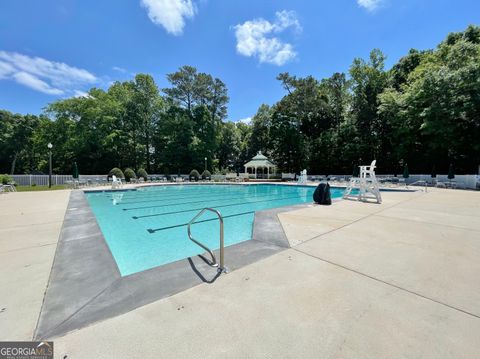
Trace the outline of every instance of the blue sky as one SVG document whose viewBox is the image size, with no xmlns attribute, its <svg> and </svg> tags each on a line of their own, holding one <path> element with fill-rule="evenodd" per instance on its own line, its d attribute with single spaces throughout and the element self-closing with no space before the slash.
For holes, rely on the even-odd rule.
<svg viewBox="0 0 480 359">
<path fill-rule="evenodd" d="M 91 87 L 107 88 L 112 81 L 131 79 L 134 73 L 152 73 L 160 88 L 169 86 L 164 75 L 176 71 L 180 66 L 188 64 L 223 80 L 228 87 L 230 99 L 228 119 L 235 121 L 251 117 L 262 103 L 273 104 L 283 96 L 284 92 L 275 77 L 282 71 L 298 76 L 313 75 L 319 78 L 328 76 L 337 71 L 347 71 L 354 57 L 367 57 L 371 49 L 380 48 L 387 56 L 387 68 L 393 64 L 411 48 L 423 49 L 432 48 L 451 31 L 461 31 L 470 24 L 480 24 L 480 2 L 476 0 L 263 0 L 127 0 L 2 0 L 0 4 L 0 108 L 15 112 L 39 114 L 45 105 L 57 99 L 81 95 Z"/>
</svg>

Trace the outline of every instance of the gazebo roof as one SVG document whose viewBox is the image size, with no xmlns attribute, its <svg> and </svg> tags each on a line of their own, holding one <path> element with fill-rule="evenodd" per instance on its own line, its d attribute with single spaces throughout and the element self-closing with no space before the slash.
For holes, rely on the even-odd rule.
<svg viewBox="0 0 480 359">
<path fill-rule="evenodd" d="M 275 167 L 275 165 L 265 156 L 259 151 L 256 156 L 255 156 L 248 162 L 243 166 L 245 167 Z"/>
</svg>

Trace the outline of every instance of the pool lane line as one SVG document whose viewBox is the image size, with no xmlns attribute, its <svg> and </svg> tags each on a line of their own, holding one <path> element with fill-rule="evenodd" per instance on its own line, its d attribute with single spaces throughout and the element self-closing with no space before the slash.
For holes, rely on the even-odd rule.
<svg viewBox="0 0 480 359">
<path fill-rule="evenodd" d="M 204 209 L 206 207 L 201 207 L 203 208 L 199 208 L 184 210 L 155 214 L 139 216 L 133 216 L 130 218 L 135 219 L 140 219 L 144 218 L 161 216 L 166 215 L 181 213 L 183 213 L 200 210 Z M 248 204 L 266 202 L 270 201 L 271 200 L 260 200 L 262 201 L 244 202 L 236 203 L 224 205 L 215 206 L 211 206 L 211 207 L 216 208 L 220 208 L 229 207 Z M 287 197 L 276 199 L 273 200 L 277 201 L 278 199 L 278 201 L 290 199 L 299 198 L 298 196 L 295 196 L 291 197 Z"/>
<path fill-rule="evenodd" d="M 224 186 L 216 185 L 207 185 L 203 186 L 189 186 L 188 190 L 186 189 L 178 190 L 172 191 L 174 190 L 167 190 L 171 188 L 166 186 L 161 190 L 139 191 L 140 190 L 135 191 L 134 195 L 140 198 L 152 195 L 156 195 L 156 196 L 165 194 L 166 195 L 172 195 L 175 193 L 182 194 L 188 193 L 209 192 L 222 189 L 225 190 L 227 186 L 229 191 L 239 191 L 243 189 L 239 186 L 233 186 L 229 185 Z M 107 197 L 112 196 L 110 195 L 112 194 L 104 196 Z M 254 186 L 248 186 L 249 189 Z"/>
<path fill-rule="evenodd" d="M 200 198 L 205 196 L 209 194 L 209 192 L 203 192 L 203 193 L 196 195 L 191 196 L 179 197 L 174 196 L 164 197 L 154 196 L 155 200 L 144 200 L 140 201 L 126 202 L 123 200 L 119 203 L 116 205 L 132 205 L 138 203 L 142 203 L 155 202 L 165 200 L 174 200 L 181 199 L 179 200 L 190 198 Z M 242 192 L 239 192 L 235 193 L 229 193 L 230 195 L 233 194 L 239 194 Z M 226 193 L 221 194 L 224 196 L 225 194 Z"/>
<path fill-rule="evenodd" d="M 147 229 L 147 231 L 151 234 L 156 233 L 154 232 L 185 226 L 186 226 L 190 223 L 185 223 L 171 226 L 158 228 L 154 229 Z M 244 215 L 249 214 L 255 213 L 255 211 L 250 211 L 246 212 L 240 213 L 224 216 L 223 215 L 223 219 L 228 218 Z M 215 218 L 207 219 L 199 221 L 196 221 L 194 224 L 202 223 L 217 220 L 219 219 L 216 216 Z"/>
<path fill-rule="evenodd" d="M 131 199 L 129 200 L 138 198 L 139 199 L 153 197 L 162 197 L 166 198 L 173 197 L 180 195 L 184 195 L 190 193 L 190 194 L 203 193 L 208 193 L 212 192 L 212 189 L 208 190 L 190 191 L 179 191 L 176 193 L 162 193 L 164 194 L 160 193 L 166 191 L 149 191 L 150 193 L 147 192 L 138 194 L 139 193 L 136 193 L 134 198 L 128 198 Z M 240 192 L 240 189 L 237 188 L 236 191 L 232 190 L 232 192 Z"/>
<path fill-rule="evenodd" d="M 185 202 L 177 203 L 168 203 L 164 205 L 149 206 L 137 207 L 129 208 L 125 208 L 121 209 L 124 211 L 135 210 L 143 209 L 158 208 L 188 204 L 199 203 L 203 203 L 207 201 L 213 197 L 208 197 L 204 199 L 206 200 L 198 201 Z M 273 196 L 279 194 L 266 194 L 268 195 L 254 196 L 254 198 L 259 198 Z M 228 198 L 228 196 L 223 195 L 217 200 L 220 200 L 224 198 Z M 297 191 L 292 191 L 291 192 L 287 192 L 284 194 L 294 193 Z"/>
<path fill-rule="evenodd" d="M 199 198 L 208 194 L 212 192 L 213 191 L 205 191 L 203 192 L 194 192 L 193 191 L 192 196 L 183 196 L 179 197 L 178 195 L 172 195 L 166 196 L 158 195 L 160 194 L 149 196 L 151 197 L 144 196 L 138 199 L 151 198 L 160 198 L 157 200 L 153 200 L 156 201 L 160 201 L 164 199 L 178 199 L 195 198 Z M 128 199 L 121 200 L 121 202 L 117 204 L 120 205 L 126 205 L 138 203 L 145 203 L 152 202 L 152 200 L 133 201 L 131 200 L 135 200 L 135 198 L 126 198 Z M 245 191 L 230 191 L 227 193 L 231 195 L 234 194 L 244 194 L 245 192 Z M 248 193 L 256 193 L 254 192 L 247 192 Z M 224 193 L 221 195 L 225 195 L 225 191 Z M 114 200 L 113 196 L 111 200 Z M 131 201 L 131 202 L 127 202 L 127 201 Z"/>
</svg>

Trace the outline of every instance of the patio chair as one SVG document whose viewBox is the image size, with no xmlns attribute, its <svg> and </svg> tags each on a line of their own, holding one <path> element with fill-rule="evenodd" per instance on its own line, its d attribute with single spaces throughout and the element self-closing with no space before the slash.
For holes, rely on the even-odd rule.
<svg viewBox="0 0 480 359">
<path fill-rule="evenodd" d="M 436 183 L 436 187 L 439 188 L 447 188 L 446 183 L 444 182 L 437 181 Z"/>
</svg>

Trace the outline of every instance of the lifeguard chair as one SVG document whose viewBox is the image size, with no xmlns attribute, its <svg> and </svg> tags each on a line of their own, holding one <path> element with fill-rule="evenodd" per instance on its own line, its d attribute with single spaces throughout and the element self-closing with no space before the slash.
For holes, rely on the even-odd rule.
<svg viewBox="0 0 480 359">
<path fill-rule="evenodd" d="M 360 170 L 360 177 L 351 178 L 348 186 L 344 194 L 343 198 L 348 199 L 358 199 L 356 200 L 367 202 L 372 199 L 376 200 L 376 202 L 380 204 L 382 201 L 381 195 L 378 184 L 375 174 L 376 160 L 373 160 L 370 166 L 359 166 Z M 353 190 L 358 189 L 358 192 Z"/>
</svg>

